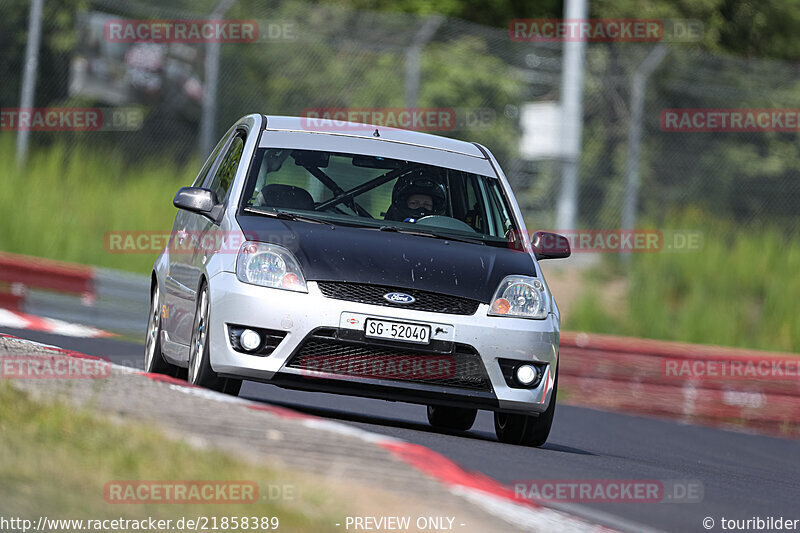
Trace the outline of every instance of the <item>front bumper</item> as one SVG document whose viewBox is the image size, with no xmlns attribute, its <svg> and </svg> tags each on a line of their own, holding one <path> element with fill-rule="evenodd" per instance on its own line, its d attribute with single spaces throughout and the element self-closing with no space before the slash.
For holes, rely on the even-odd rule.
<svg viewBox="0 0 800 533">
<path fill-rule="evenodd" d="M 346 301 L 324 297 L 314 281 L 308 282 L 308 294 L 268 288 L 242 283 L 231 272 L 220 272 L 210 280 L 210 341 L 211 367 L 220 375 L 270 383 L 290 388 L 323 392 L 329 392 L 423 404 L 437 404 L 526 413 L 543 413 L 551 400 L 558 355 L 559 323 L 552 314 L 543 320 L 535 320 L 487 316 L 488 305 L 482 303 L 472 316 L 444 314 Z M 363 321 L 352 324 L 352 318 L 367 317 L 431 324 L 442 328 L 430 338 L 434 341 L 471 346 L 479 355 L 491 385 L 489 390 L 475 390 L 400 380 L 334 375 L 290 368 L 285 365 L 307 337 L 320 328 L 334 329 L 344 336 L 359 336 L 363 330 Z M 234 350 L 227 333 L 229 323 L 287 332 L 285 338 L 269 356 L 256 356 Z M 546 364 L 544 375 L 536 389 L 509 388 L 497 359 L 514 359 Z"/>
</svg>

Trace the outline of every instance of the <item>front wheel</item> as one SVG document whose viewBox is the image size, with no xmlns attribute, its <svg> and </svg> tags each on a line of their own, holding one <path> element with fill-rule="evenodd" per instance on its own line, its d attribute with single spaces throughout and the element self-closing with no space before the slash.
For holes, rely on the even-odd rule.
<svg viewBox="0 0 800 533">
<path fill-rule="evenodd" d="M 241 388 L 242 380 L 219 377 L 210 366 L 209 345 L 210 316 L 209 309 L 209 293 L 207 285 L 203 284 L 198 294 L 194 323 L 190 348 L 190 354 L 187 380 L 192 384 L 232 395 L 237 396 Z"/>
<path fill-rule="evenodd" d="M 494 412 L 495 429 L 498 440 L 504 443 L 537 447 L 544 445 L 549 436 L 555 412 L 558 379 L 556 375 L 550 403 L 547 409 L 537 416 L 531 415 Z"/>
<path fill-rule="evenodd" d="M 477 409 L 440 406 L 427 406 L 427 416 L 430 424 L 435 427 L 445 429 L 465 431 L 470 429 L 474 423 L 477 413 Z"/>
<path fill-rule="evenodd" d="M 161 324 L 160 301 L 158 284 L 156 283 L 151 294 L 151 303 L 147 329 L 145 348 L 144 371 L 148 373 L 156 373 L 174 376 L 178 373 L 178 367 L 167 362 L 163 357 L 160 344 Z"/>
</svg>

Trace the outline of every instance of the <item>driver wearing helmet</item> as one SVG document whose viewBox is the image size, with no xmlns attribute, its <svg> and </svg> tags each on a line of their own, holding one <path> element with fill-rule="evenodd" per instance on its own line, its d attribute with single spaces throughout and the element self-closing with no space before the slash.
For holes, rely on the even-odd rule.
<svg viewBox="0 0 800 533">
<path fill-rule="evenodd" d="M 392 194 L 392 203 L 386 214 L 385 219 L 397 221 L 414 222 L 423 217 L 433 215 L 443 215 L 445 211 L 447 196 L 443 185 L 429 178 L 423 177 L 418 172 L 413 175 L 401 177 L 395 185 Z"/>
</svg>

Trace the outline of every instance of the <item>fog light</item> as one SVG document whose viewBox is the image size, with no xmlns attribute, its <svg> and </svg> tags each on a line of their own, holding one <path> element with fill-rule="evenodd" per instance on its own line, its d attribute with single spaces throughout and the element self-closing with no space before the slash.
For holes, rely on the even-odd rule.
<svg viewBox="0 0 800 533">
<path fill-rule="evenodd" d="M 249 329 L 245 329 L 242 333 L 239 340 L 241 345 L 245 350 L 249 351 L 253 351 L 257 349 L 261 343 L 261 339 L 260 335 L 256 332 Z"/>
<path fill-rule="evenodd" d="M 535 382 L 538 376 L 537 369 L 531 365 L 524 364 L 518 367 L 515 372 L 517 381 L 522 385 L 528 386 Z"/>
</svg>

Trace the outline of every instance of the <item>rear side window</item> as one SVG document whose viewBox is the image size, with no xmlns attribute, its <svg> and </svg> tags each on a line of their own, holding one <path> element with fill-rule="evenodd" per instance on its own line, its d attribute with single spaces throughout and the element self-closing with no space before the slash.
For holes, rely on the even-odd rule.
<svg viewBox="0 0 800 533">
<path fill-rule="evenodd" d="M 213 179 L 207 187 L 216 193 L 218 200 L 222 201 L 226 196 L 234 179 L 239 164 L 242 156 L 244 144 L 244 139 L 242 135 L 237 135 L 232 141 L 215 174 Z"/>
</svg>

